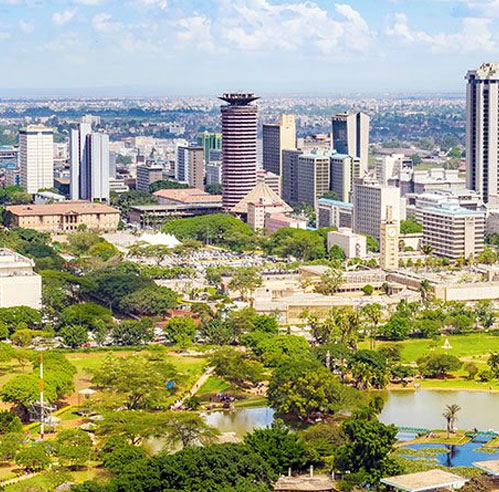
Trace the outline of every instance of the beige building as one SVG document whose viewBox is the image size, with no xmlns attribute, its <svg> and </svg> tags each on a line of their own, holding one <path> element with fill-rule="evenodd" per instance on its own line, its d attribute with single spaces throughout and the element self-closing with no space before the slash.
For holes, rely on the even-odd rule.
<svg viewBox="0 0 499 492">
<path fill-rule="evenodd" d="M 323 195 L 329 191 L 330 177 L 330 159 L 328 154 L 324 155 L 318 154 L 303 154 L 298 157 L 297 176 L 297 202 L 306 204 L 317 209 L 317 202 Z"/>
<path fill-rule="evenodd" d="M 118 210 L 105 204 L 82 201 L 67 201 L 65 202 L 41 205 L 14 205 L 6 208 L 9 215 L 11 225 L 18 227 L 36 230 L 42 232 L 59 233 L 72 232 L 78 230 L 79 226 L 84 225 L 91 230 L 110 232 L 114 232 L 117 230 L 120 218 L 120 214 Z"/>
<path fill-rule="evenodd" d="M 266 217 L 276 215 L 282 215 L 287 212 L 289 212 L 289 209 L 284 202 L 271 200 L 262 197 L 260 200 L 247 203 L 247 224 L 255 231 L 262 231 L 265 229 Z"/>
<path fill-rule="evenodd" d="M 341 154 L 333 154 L 330 158 L 330 190 L 334 192 L 338 201 L 346 202 L 350 202 L 353 185 L 355 179 L 361 177 L 360 159 Z"/>
<path fill-rule="evenodd" d="M 389 206 L 386 212 L 386 219 L 381 222 L 380 231 L 380 268 L 384 270 L 397 270 L 399 266 L 399 222 L 392 219 L 392 212 Z"/>
<path fill-rule="evenodd" d="M 44 188 L 52 188 L 54 184 L 54 159 L 53 130 L 42 126 L 34 125 L 30 125 L 26 128 L 19 131 L 19 158 L 21 178 L 21 185 L 26 192 L 31 193 L 35 193 Z"/>
<path fill-rule="evenodd" d="M 257 172 L 257 183 L 264 183 L 270 187 L 278 196 L 281 196 L 281 177 L 269 171 L 263 169 L 259 169 Z"/>
<path fill-rule="evenodd" d="M 328 233 L 328 251 L 335 245 L 339 246 L 343 251 L 347 258 L 365 258 L 367 255 L 367 241 L 366 236 L 353 233 L 351 229 L 347 228 L 341 228 L 336 231 L 332 231 Z"/>
<path fill-rule="evenodd" d="M 193 146 L 185 147 L 179 146 L 177 150 L 177 157 L 175 175 L 176 179 L 187 184 L 192 187 L 200 190 L 204 190 L 204 151 L 203 147 Z"/>
<path fill-rule="evenodd" d="M 8 249 L 0 249 L 0 307 L 26 306 L 36 309 L 41 309 L 42 305 L 42 285 L 41 276 L 34 272 L 34 261 Z"/>
<path fill-rule="evenodd" d="M 301 229 L 305 230 L 307 227 L 307 221 L 303 219 L 298 219 L 290 217 L 283 215 L 268 215 L 265 219 L 265 230 L 267 234 L 271 234 L 282 228 L 288 228 Z"/>
<path fill-rule="evenodd" d="M 484 250 L 485 222 L 485 212 L 465 209 L 454 205 L 444 204 L 438 207 L 425 207 L 417 210 L 417 219 L 423 226 L 423 244 L 432 246 L 433 254 L 455 260 L 460 257 L 468 258 L 470 255 L 474 256 Z"/>
<path fill-rule="evenodd" d="M 401 220 L 400 199 L 400 189 L 393 187 L 383 186 L 376 183 L 372 183 L 359 180 L 354 184 L 353 201 L 353 231 L 359 234 L 365 234 L 379 239 L 381 222 L 386 219 L 386 212 L 388 207 L 391 207 L 392 213 L 392 220 L 397 221 Z"/>
<path fill-rule="evenodd" d="M 263 124 L 263 169 L 272 173 L 278 176 L 282 176 L 282 151 L 296 149 L 296 131 L 295 116 L 291 114 L 281 114 L 279 120 L 279 124 Z"/>
</svg>

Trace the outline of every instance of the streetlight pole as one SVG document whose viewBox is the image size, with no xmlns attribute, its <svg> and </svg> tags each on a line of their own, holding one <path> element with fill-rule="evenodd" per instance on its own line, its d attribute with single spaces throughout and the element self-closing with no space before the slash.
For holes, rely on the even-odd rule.
<svg viewBox="0 0 499 492">
<path fill-rule="evenodd" d="M 40 437 L 42 441 L 44 438 L 44 385 L 43 364 L 43 351 L 40 352 L 40 413 Z"/>
</svg>

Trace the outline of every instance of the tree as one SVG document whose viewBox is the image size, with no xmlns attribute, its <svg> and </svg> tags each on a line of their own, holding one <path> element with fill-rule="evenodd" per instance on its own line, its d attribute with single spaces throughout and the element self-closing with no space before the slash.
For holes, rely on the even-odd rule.
<svg viewBox="0 0 499 492">
<path fill-rule="evenodd" d="M 362 289 L 363 293 L 367 296 L 371 296 L 374 292 L 374 288 L 372 285 L 368 284 L 366 284 Z"/>
<path fill-rule="evenodd" d="M 11 433 L 18 433 L 22 431 L 22 422 L 18 416 L 12 412 L 5 410 L 0 410 L 0 435 Z"/>
<path fill-rule="evenodd" d="M 41 314 L 38 310 L 25 306 L 15 306 L 17 307 L 0 308 L 0 321 L 3 325 L 7 326 L 11 334 L 19 329 L 37 329 L 40 327 L 42 320 Z"/>
<path fill-rule="evenodd" d="M 455 432 L 455 423 L 457 419 L 457 414 L 461 409 L 460 405 L 455 404 L 451 404 L 446 406 L 443 415 L 446 420 L 447 424 L 447 436 L 449 439 L 449 434 Z"/>
<path fill-rule="evenodd" d="M 499 377 L 499 352 L 496 351 L 491 353 L 487 362 L 488 366 L 494 377 Z"/>
<path fill-rule="evenodd" d="M 195 336 L 197 331 L 197 327 L 195 322 L 192 318 L 188 317 L 173 317 L 167 324 L 165 328 L 165 333 L 169 340 L 174 343 L 182 344 L 189 344 L 193 342 Z"/>
<path fill-rule="evenodd" d="M 379 242 L 373 237 L 369 235 L 366 236 L 367 244 L 367 250 L 370 252 L 379 252 Z"/>
<path fill-rule="evenodd" d="M 175 412 L 172 416 L 167 426 L 167 432 L 166 439 L 167 445 L 172 449 L 176 449 L 179 443 L 183 447 L 195 445 L 207 445 L 213 443 L 219 435 L 219 431 L 211 426 L 207 425 L 203 418 L 196 413 L 183 411 L 184 412 Z"/>
<path fill-rule="evenodd" d="M 19 451 L 15 459 L 16 463 L 21 467 L 27 471 L 35 472 L 47 469 L 51 463 L 51 459 L 49 455 L 48 446 L 48 442 L 35 442 L 27 445 Z"/>
<path fill-rule="evenodd" d="M 114 343 L 119 345 L 128 346 L 136 346 L 153 340 L 154 336 L 154 329 L 152 321 L 144 317 L 141 321 L 123 321 L 113 327 L 111 334 Z"/>
<path fill-rule="evenodd" d="M 481 324 L 484 329 L 489 329 L 494 325 L 496 317 L 496 313 L 492 304 L 491 300 L 482 300 L 477 303 L 475 307 L 475 314 L 477 321 Z"/>
<path fill-rule="evenodd" d="M 264 333 L 258 331 L 254 331 L 243 336 L 241 341 L 252 349 L 253 353 L 268 367 L 275 367 L 282 363 L 285 358 L 310 358 L 311 354 L 309 344 L 304 337 L 284 334 L 279 334 L 274 336 Z"/>
<path fill-rule="evenodd" d="M 429 295 L 431 291 L 431 284 L 428 279 L 423 279 L 420 283 L 419 287 L 419 291 L 421 295 L 423 302 L 426 303 L 428 299 Z"/>
<path fill-rule="evenodd" d="M 400 221 L 400 235 L 414 234 L 418 234 L 423 232 L 423 228 L 422 225 L 412 218 L 408 218 L 410 219 Z"/>
<path fill-rule="evenodd" d="M 161 408 L 172 393 L 167 387 L 167 382 L 175 380 L 178 376 L 173 366 L 162 359 L 155 360 L 143 355 L 134 355 L 126 357 L 107 356 L 101 367 L 94 372 L 93 383 L 104 390 L 121 398 L 123 406 L 130 410 Z"/>
<path fill-rule="evenodd" d="M 397 341 L 406 339 L 409 335 L 411 330 L 411 326 L 409 320 L 396 313 L 389 319 L 389 321 L 380 328 L 380 334 L 384 339 L 393 341 Z"/>
<path fill-rule="evenodd" d="M 289 468 L 296 470 L 302 470 L 307 462 L 307 452 L 305 444 L 296 433 L 292 433 L 281 421 L 275 421 L 271 428 L 262 429 L 258 429 L 248 434 L 244 438 L 244 443 L 265 460 L 270 466 L 274 470 L 279 473 L 286 473 Z"/>
<path fill-rule="evenodd" d="M 14 432 L 12 433 L 7 433 L 0 435 L 0 462 L 10 462 L 14 461 L 17 453 L 21 447 L 25 439 L 24 433 L 20 432 Z"/>
<path fill-rule="evenodd" d="M 56 453 L 60 463 L 64 466 L 72 468 L 77 468 L 85 465 L 90 459 L 92 451 L 92 439 L 86 432 L 80 429 L 65 429 L 58 433 L 56 440 Z"/>
<path fill-rule="evenodd" d="M 446 377 L 450 371 L 455 371 L 461 368 L 462 362 L 455 356 L 448 354 L 444 354 L 432 353 L 418 358 L 416 362 L 421 373 L 425 377 L 433 377 L 437 378 Z"/>
<path fill-rule="evenodd" d="M 277 320 L 275 316 L 271 315 L 261 314 L 263 315 L 255 315 L 252 320 L 253 330 L 276 335 L 279 329 L 279 325 Z"/>
<path fill-rule="evenodd" d="M 243 353 L 232 347 L 222 347 L 213 354 L 210 359 L 210 363 L 214 368 L 216 374 L 230 383 L 240 387 L 244 387 L 248 385 L 255 385 L 263 380 L 263 366 L 258 362 L 251 360 Z"/>
<path fill-rule="evenodd" d="M 370 347 L 372 351 L 375 346 L 375 341 L 378 334 L 378 330 L 379 324 L 382 318 L 382 306 L 378 303 L 372 303 L 366 305 L 361 308 L 361 315 L 368 324 L 368 330 L 370 342 Z"/>
<path fill-rule="evenodd" d="M 91 302 L 84 302 L 71 305 L 62 310 L 60 317 L 62 325 L 77 325 L 84 326 L 87 330 L 92 331 L 99 322 L 103 321 L 107 324 L 111 324 L 113 320 L 112 317 L 112 312 L 108 309 L 98 304 Z"/>
<path fill-rule="evenodd" d="M 467 379 L 470 380 L 474 380 L 477 375 L 479 371 L 478 367 L 472 362 L 468 362 L 464 364 L 464 369 L 468 374 Z"/>
<path fill-rule="evenodd" d="M 68 325 L 61 328 L 60 334 L 62 337 L 65 345 L 71 348 L 77 348 L 79 347 L 88 341 L 88 334 L 87 330 L 84 326 L 76 325 Z"/>
<path fill-rule="evenodd" d="M 189 185 L 184 183 L 179 183 L 174 181 L 162 179 L 149 184 L 149 193 L 153 194 L 157 191 L 164 189 L 184 189 L 189 188 Z"/>
<path fill-rule="evenodd" d="M 127 295 L 121 299 L 119 305 L 121 310 L 145 316 L 165 315 L 169 311 L 177 306 L 178 302 L 177 294 L 172 290 L 167 287 L 157 286 L 151 285 L 137 290 Z"/>
<path fill-rule="evenodd" d="M 111 450 L 102 453 L 103 455 L 102 459 L 104 467 L 114 473 L 120 473 L 131 463 L 135 461 L 144 460 L 147 456 L 143 448 L 131 445 L 124 440 L 122 440 L 118 446 L 114 446 Z"/>
<path fill-rule="evenodd" d="M 393 451 L 396 440 L 397 429 L 394 425 L 387 426 L 374 419 L 360 418 L 354 416 L 345 421 L 342 425 L 342 430 L 347 438 L 347 442 L 338 448 L 334 461 L 335 468 L 343 472 L 349 472 L 358 477 L 361 485 L 376 486 L 382 477 L 400 473 L 400 468 L 390 456 Z"/>
<path fill-rule="evenodd" d="M 496 251 L 490 247 L 486 247 L 483 251 L 476 256 L 476 262 L 480 264 L 484 264 L 491 265 L 496 263 L 498 259 L 498 255 Z"/>
<path fill-rule="evenodd" d="M 341 270 L 330 268 L 321 276 L 320 281 L 316 286 L 314 290 L 318 293 L 325 295 L 330 295 L 338 292 L 341 286 L 344 282 L 343 273 Z"/>
<path fill-rule="evenodd" d="M 325 242 L 322 236 L 318 232 L 291 228 L 281 228 L 270 236 L 264 246 L 267 252 L 272 255 L 276 255 L 282 257 L 287 257 L 292 256 L 303 261 L 307 261 L 316 259 L 325 258 L 326 254 Z"/>
<path fill-rule="evenodd" d="M 330 259 L 340 261 L 338 262 L 343 262 L 346 258 L 345 252 L 337 245 L 333 245 L 330 249 L 328 255 Z"/>
<path fill-rule="evenodd" d="M 232 278 L 228 285 L 228 289 L 239 291 L 242 299 L 246 301 L 248 293 L 252 296 L 254 290 L 262 285 L 263 281 L 258 269 L 254 267 L 243 267 L 235 270 L 232 274 Z"/>
<path fill-rule="evenodd" d="M 270 380 L 268 392 L 268 398 L 271 406 L 281 415 L 306 420 L 316 415 L 331 415 L 341 410 L 346 410 L 356 407 L 362 400 L 360 393 L 350 387 L 342 385 L 339 379 L 316 361 L 288 359 L 276 368 Z"/>
</svg>

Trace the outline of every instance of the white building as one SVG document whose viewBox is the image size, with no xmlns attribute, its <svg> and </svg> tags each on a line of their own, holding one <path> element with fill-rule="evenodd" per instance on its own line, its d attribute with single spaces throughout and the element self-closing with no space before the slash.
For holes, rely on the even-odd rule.
<svg viewBox="0 0 499 492">
<path fill-rule="evenodd" d="M 355 158 L 344 154 L 333 154 L 330 158 L 330 190 L 334 192 L 338 201 L 350 202 L 353 185 L 355 179 L 361 177 L 361 162 L 359 158 Z"/>
<path fill-rule="evenodd" d="M 334 227 L 338 228 L 343 227 L 352 228 L 353 205 L 352 203 L 324 198 L 318 199 L 318 212 L 317 216 L 318 222 L 318 227 Z"/>
<path fill-rule="evenodd" d="M 62 195 L 48 191 L 42 191 L 44 192 L 39 192 L 35 194 L 34 199 L 34 204 L 38 205 L 42 205 L 50 203 L 55 203 L 65 201 L 66 197 Z"/>
<path fill-rule="evenodd" d="M 353 231 L 356 233 L 369 235 L 377 239 L 380 239 L 380 226 L 382 221 L 387 219 L 386 212 L 389 206 L 392 214 L 392 220 L 399 221 L 404 218 L 405 211 L 401 210 L 401 201 L 399 188 L 379 185 L 380 184 L 360 180 L 354 184 L 353 201 Z"/>
<path fill-rule="evenodd" d="M 0 307 L 26 306 L 36 309 L 41 309 L 42 305 L 42 287 L 41 276 L 34 272 L 34 261 L 8 249 L 0 249 Z"/>
<path fill-rule="evenodd" d="M 460 257 L 466 258 L 476 255 L 484 250 L 485 227 L 485 212 L 466 209 L 453 204 L 441 204 L 440 206 L 430 207 L 424 207 L 417 210 L 417 221 L 423 225 L 423 244 L 432 246 L 433 254 L 455 260 Z"/>
<path fill-rule="evenodd" d="M 70 200 L 109 201 L 110 191 L 109 183 L 110 175 L 110 165 L 109 136 L 101 133 L 92 133 L 90 124 L 85 123 L 81 123 L 78 129 L 72 129 L 70 133 Z"/>
<path fill-rule="evenodd" d="M 218 185 L 222 183 L 222 166 L 221 162 L 213 161 L 206 165 L 206 185 Z"/>
<path fill-rule="evenodd" d="M 377 159 L 376 166 L 376 173 L 378 181 L 383 185 L 387 186 L 389 184 L 389 180 L 399 178 L 403 170 L 411 170 L 413 166 L 412 159 L 402 154 L 392 154 Z"/>
<path fill-rule="evenodd" d="M 367 255 L 367 240 L 366 236 L 355 234 L 350 228 L 339 228 L 338 231 L 332 231 L 328 233 L 328 251 L 335 245 L 339 246 L 343 251 L 348 259 L 353 258 L 365 258 Z"/>
<path fill-rule="evenodd" d="M 19 148 L 21 180 L 21 185 L 26 192 L 31 193 L 36 193 L 41 189 L 52 188 L 54 183 L 54 159 L 53 130 L 42 126 L 30 125 L 26 128 L 19 131 Z"/>
</svg>

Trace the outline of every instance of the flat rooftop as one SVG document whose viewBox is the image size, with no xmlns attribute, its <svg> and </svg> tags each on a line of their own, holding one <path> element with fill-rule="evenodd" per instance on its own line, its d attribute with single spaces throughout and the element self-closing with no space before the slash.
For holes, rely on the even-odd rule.
<svg viewBox="0 0 499 492">
<path fill-rule="evenodd" d="M 380 481 L 382 483 L 403 491 L 412 492 L 425 492 L 445 488 L 457 488 L 463 486 L 468 480 L 460 476 L 440 469 L 436 469 L 427 471 L 414 473 L 385 478 Z"/>
<path fill-rule="evenodd" d="M 491 475 L 495 476 L 499 476 L 499 460 L 486 460 L 488 461 L 473 462 L 473 466 L 482 470 Z"/>
<path fill-rule="evenodd" d="M 90 214 L 119 214 L 119 210 L 105 204 L 85 201 L 65 201 L 57 203 L 40 205 L 15 205 L 6 207 L 7 211 L 16 216 L 43 216 L 54 215 L 75 214 L 79 215 Z"/>
<path fill-rule="evenodd" d="M 153 195 L 157 197 L 180 203 L 213 203 L 222 202 L 222 195 L 212 195 L 195 188 L 187 188 L 185 189 L 165 189 L 156 191 Z"/>
<path fill-rule="evenodd" d="M 328 476 L 318 476 L 320 475 L 312 477 L 307 476 L 297 477 L 282 477 L 275 483 L 274 488 L 275 492 L 284 491 L 313 492 L 336 491 L 334 482 Z"/>
</svg>

